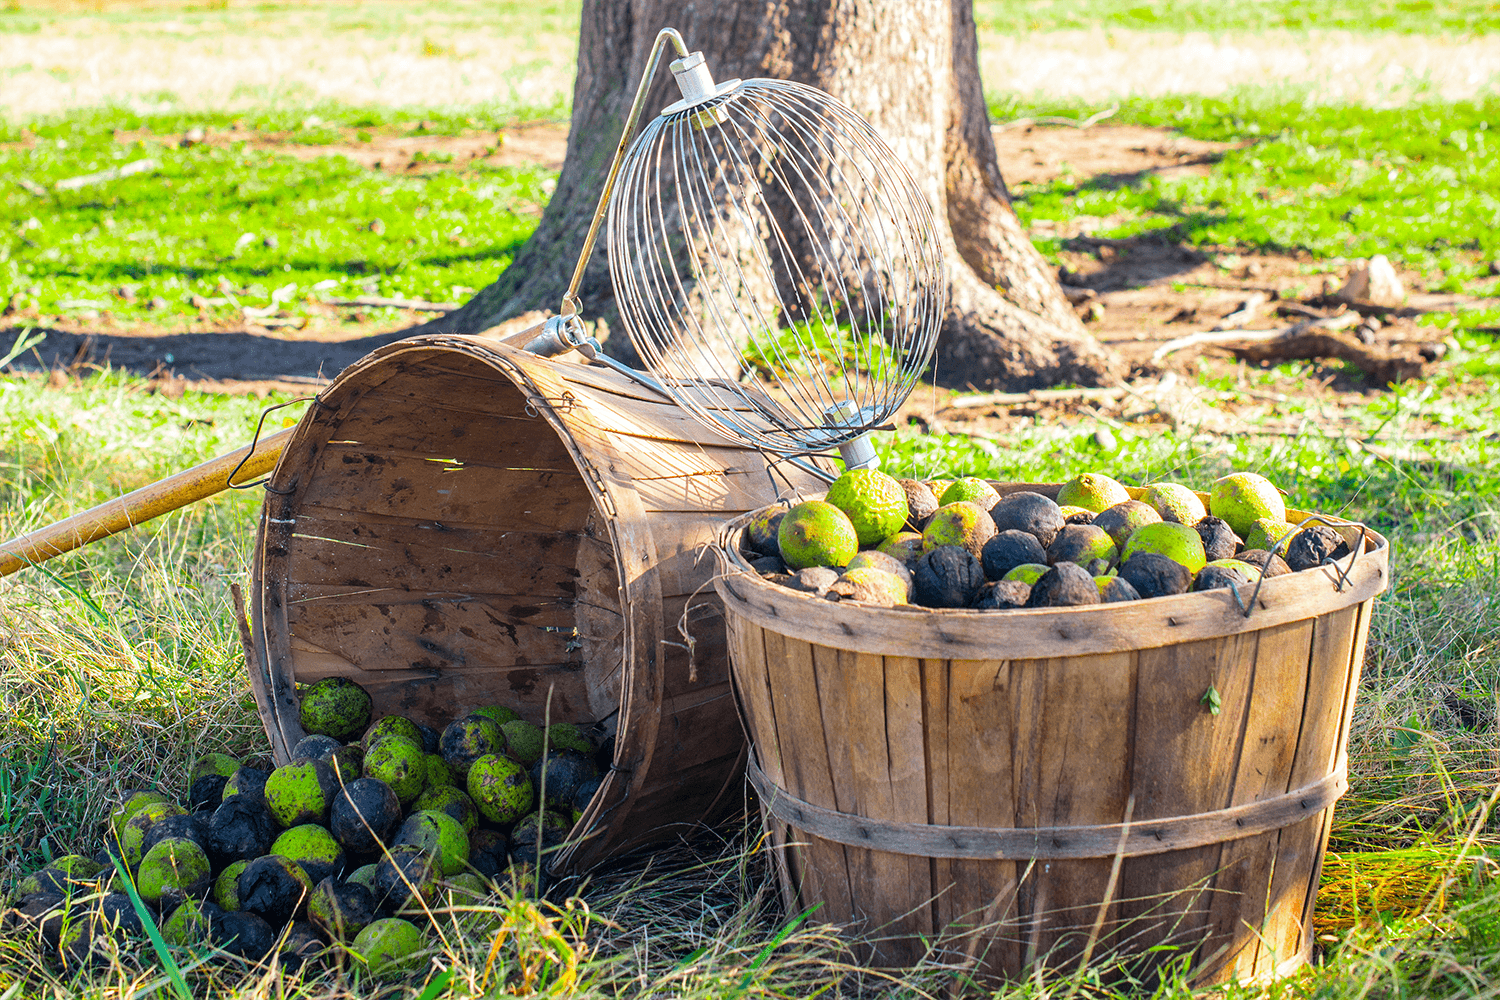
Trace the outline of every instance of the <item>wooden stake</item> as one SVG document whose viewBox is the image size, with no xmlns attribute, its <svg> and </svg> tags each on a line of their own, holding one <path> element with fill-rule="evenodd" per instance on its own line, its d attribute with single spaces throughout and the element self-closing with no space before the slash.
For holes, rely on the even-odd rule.
<svg viewBox="0 0 1500 1000">
<path fill-rule="evenodd" d="M 244 464 L 233 477 L 234 484 L 244 483 L 271 472 L 294 428 L 288 428 L 256 443 L 253 456 L 248 445 L 59 521 L 5 542 L 0 548 L 0 576 L 6 576 L 26 566 L 38 564 L 66 552 L 114 534 L 227 489 L 231 484 L 229 475 L 243 459 Z"/>
</svg>

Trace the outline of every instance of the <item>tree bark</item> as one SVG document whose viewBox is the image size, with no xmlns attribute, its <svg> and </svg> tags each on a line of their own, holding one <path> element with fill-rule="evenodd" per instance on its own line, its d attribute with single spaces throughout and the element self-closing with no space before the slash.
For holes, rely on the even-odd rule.
<svg viewBox="0 0 1500 1000">
<path fill-rule="evenodd" d="M 474 333 L 529 309 L 556 309 L 570 279 L 653 39 L 662 27 L 677 27 L 693 50 L 703 50 L 716 79 L 767 77 L 796 80 L 827 91 L 870 121 L 905 163 L 935 211 L 946 260 L 949 300 L 932 377 L 941 384 L 963 388 L 1022 390 L 1068 382 L 1092 386 L 1118 380 L 1121 362 L 1086 333 L 1062 294 L 1053 273 L 1020 227 L 999 169 L 978 70 L 976 30 L 969 0 L 584 0 L 572 121 L 565 164 L 538 229 L 502 275 L 460 310 L 423 329 Z M 599 249 L 587 268 L 580 293 L 585 317 L 609 322 L 608 352 L 632 365 L 640 362 L 619 324 L 605 254 Z M 645 106 L 647 117 L 677 98 L 676 89 L 663 66 Z"/>
</svg>

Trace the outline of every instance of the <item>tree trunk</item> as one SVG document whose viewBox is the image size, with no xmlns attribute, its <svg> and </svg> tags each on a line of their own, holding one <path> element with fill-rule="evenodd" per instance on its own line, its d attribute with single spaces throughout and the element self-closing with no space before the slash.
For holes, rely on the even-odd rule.
<svg viewBox="0 0 1500 1000">
<path fill-rule="evenodd" d="M 1019 224 L 1000 173 L 979 78 L 972 0 L 584 0 L 571 128 L 565 165 L 539 227 L 504 273 L 460 310 L 425 328 L 474 333 L 530 309 L 557 309 L 583 242 L 651 44 L 661 27 L 678 27 L 691 49 L 704 51 L 716 79 L 767 77 L 797 80 L 828 92 L 870 121 L 911 171 L 940 223 L 950 297 L 937 352 L 934 377 L 942 385 L 988 389 L 1028 389 L 1065 382 L 1092 385 L 1119 379 L 1121 364 L 1083 329 L 1062 294 L 1054 276 Z M 603 248 L 589 263 L 580 292 L 584 316 L 613 324 L 605 345 L 612 355 L 634 365 L 640 362 L 619 324 Z M 647 118 L 680 96 L 663 65 L 646 103 Z"/>
</svg>

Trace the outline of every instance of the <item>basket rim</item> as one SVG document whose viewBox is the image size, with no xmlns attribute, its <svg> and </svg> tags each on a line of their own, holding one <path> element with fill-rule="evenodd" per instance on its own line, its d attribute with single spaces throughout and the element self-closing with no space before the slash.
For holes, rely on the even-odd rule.
<svg viewBox="0 0 1500 1000">
<path fill-rule="evenodd" d="M 1314 515 L 1347 533 L 1359 530 L 1366 544 L 1338 562 L 1264 580 L 1257 596 L 1254 583 L 1238 588 L 1238 595 L 1228 588 L 1118 603 L 1059 608 L 993 610 L 928 608 L 912 605 L 889 608 L 852 601 L 833 601 L 767 581 L 754 571 L 739 550 L 739 540 L 748 522 L 763 511 L 783 504 L 771 504 L 726 521 L 715 548 L 720 570 L 713 582 L 729 614 L 740 616 L 769 631 L 817 645 L 871 655 L 950 660 L 1018 660 L 1121 653 L 1222 637 L 1310 619 L 1369 601 L 1388 587 L 1389 540 L 1362 523 L 1288 507 L 1288 521 L 1294 524 Z M 1052 487 L 1058 484 L 1016 484 L 990 481 L 1013 492 L 1019 487 Z M 1136 500 L 1145 489 L 1126 487 Z"/>
</svg>

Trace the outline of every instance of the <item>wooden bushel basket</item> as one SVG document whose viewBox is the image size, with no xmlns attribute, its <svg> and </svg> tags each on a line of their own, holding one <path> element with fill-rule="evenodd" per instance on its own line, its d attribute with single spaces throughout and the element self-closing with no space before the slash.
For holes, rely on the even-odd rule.
<svg viewBox="0 0 1500 1000">
<path fill-rule="evenodd" d="M 1387 586 L 1387 542 L 1361 526 L 1337 523 L 1355 552 L 1333 564 L 1241 588 L 1249 618 L 1229 589 L 1089 607 L 994 612 L 877 607 L 829 601 L 762 580 L 738 552 L 747 514 L 726 526 L 716 587 L 724 600 L 737 693 L 755 748 L 748 771 L 760 795 L 790 913 L 821 903 L 816 916 L 866 934 L 866 957 L 882 964 L 912 965 L 938 940 L 938 960 L 987 978 L 1018 978 L 1041 962 L 1054 969 L 1123 954 L 1135 974 L 1150 977 L 1164 961 L 1187 957 L 1195 983 L 1274 978 L 1299 966 L 1311 953 L 1311 917 L 1334 804 L 1345 788 L 1347 734 L 1374 597 Z M 996 485 L 1002 493 L 1031 489 L 1056 495 L 1056 486 Z"/>
<path fill-rule="evenodd" d="M 462 337 L 426 337 L 391 344 L 350 367 L 320 395 L 299 424 L 268 483 L 254 558 L 250 674 L 264 724 L 279 763 L 302 736 L 295 685 L 335 674 L 354 679 L 372 692 L 376 717 L 399 713 L 436 728 L 485 704 L 507 704 L 538 724 L 549 718 L 582 724 L 615 741 L 614 764 L 553 867 L 576 870 L 704 819 L 738 797 L 745 744 L 731 694 L 721 606 L 707 582 L 714 568 L 708 549 L 728 515 L 772 503 L 778 494 L 763 457 L 702 427 L 679 408 L 612 371 L 574 361 L 544 359 L 494 341 Z M 811 487 L 810 477 L 789 469 L 794 486 Z"/>
</svg>

